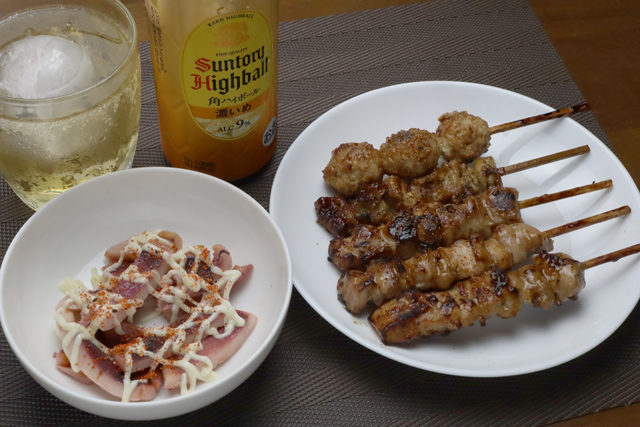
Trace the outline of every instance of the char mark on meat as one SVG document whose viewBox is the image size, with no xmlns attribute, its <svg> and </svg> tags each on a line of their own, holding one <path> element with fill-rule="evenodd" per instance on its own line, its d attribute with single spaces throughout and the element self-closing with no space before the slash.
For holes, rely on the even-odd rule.
<svg viewBox="0 0 640 427">
<path fill-rule="evenodd" d="M 341 238 L 334 238 L 329 245 L 329 259 L 341 270 L 364 270 L 370 262 L 376 259 L 388 259 L 393 258 L 406 259 L 430 247 L 449 246 L 459 239 L 467 239 L 476 234 L 482 239 L 488 239 L 497 225 L 522 222 L 517 201 L 517 191 L 509 188 L 496 187 L 491 189 L 479 196 L 472 197 L 459 204 L 420 203 L 411 212 L 401 211 L 387 224 L 379 226 L 367 225 L 359 225 L 352 236 Z"/>
<path fill-rule="evenodd" d="M 463 327 L 471 326 L 477 322 L 483 323 L 494 315 L 503 318 L 514 317 L 520 309 L 522 304 L 548 309 L 554 305 L 561 305 L 565 299 L 575 299 L 584 286 L 584 267 L 564 253 L 552 254 L 543 251 L 534 258 L 533 264 L 522 267 L 518 270 L 506 272 L 495 267 L 479 275 L 458 283 L 449 290 L 434 292 L 407 291 L 383 304 L 371 313 L 369 320 L 386 344 L 406 342 L 420 337 L 427 337 L 436 333 L 447 333 Z"/>
</svg>

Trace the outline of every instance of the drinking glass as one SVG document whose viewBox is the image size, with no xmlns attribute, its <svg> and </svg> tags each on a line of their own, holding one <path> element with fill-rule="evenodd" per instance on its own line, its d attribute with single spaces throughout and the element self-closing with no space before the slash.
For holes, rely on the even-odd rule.
<svg viewBox="0 0 640 427">
<path fill-rule="evenodd" d="M 36 210 L 65 190 L 90 178 L 131 167 L 137 142 L 140 114 L 140 63 L 135 22 L 127 8 L 117 0 L 3 0 L 0 15 L 0 171 L 13 190 L 27 205 Z"/>
</svg>

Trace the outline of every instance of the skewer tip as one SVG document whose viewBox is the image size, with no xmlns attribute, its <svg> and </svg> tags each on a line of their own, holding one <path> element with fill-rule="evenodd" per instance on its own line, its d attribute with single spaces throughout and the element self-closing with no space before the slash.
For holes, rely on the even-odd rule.
<svg viewBox="0 0 640 427">
<path fill-rule="evenodd" d="M 615 262 L 621 259 L 635 254 L 640 253 L 640 244 L 636 244 L 604 255 L 599 256 L 583 262 L 581 264 L 584 269 L 587 269 L 595 267 L 605 263 Z"/>
<path fill-rule="evenodd" d="M 568 107 L 562 108 L 546 113 L 494 126 L 489 128 L 489 133 L 493 134 L 515 129 L 525 126 L 543 122 L 545 121 L 562 117 L 567 117 L 580 112 L 588 111 L 590 107 L 588 103 L 584 102 Z"/>
<path fill-rule="evenodd" d="M 587 145 L 578 147 L 553 154 L 529 160 L 515 164 L 502 167 L 497 169 L 499 174 L 506 175 L 526 170 L 534 167 L 581 155 L 590 152 L 590 147 Z"/>
<path fill-rule="evenodd" d="M 609 188 L 613 186 L 613 182 L 609 179 L 604 181 L 596 182 L 586 185 L 550 194 L 546 194 L 529 199 L 523 200 L 518 203 L 521 210 L 529 207 L 541 205 L 559 200 Z"/>
<path fill-rule="evenodd" d="M 550 229 L 544 232 L 548 237 L 555 237 L 577 230 L 623 216 L 627 215 L 631 212 L 631 208 L 628 205 L 599 214 L 595 215 L 572 222 Z"/>
</svg>

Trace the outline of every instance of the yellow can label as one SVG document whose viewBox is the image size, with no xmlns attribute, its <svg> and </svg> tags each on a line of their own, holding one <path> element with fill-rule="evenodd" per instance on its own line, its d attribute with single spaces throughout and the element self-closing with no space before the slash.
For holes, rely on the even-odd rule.
<svg viewBox="0 0 640 427">
<path fill-rule="evenodd" d="M 271 83 L 273 54 L 270 28 L 267 20 L 262 14 L 250 11 L 219 15 L 204 22 L 194 29 L 188 37 L 183 48 L 182 61 L 182 82 L 185 98 L 193 118 L 204 131 L 218 139 L 237 139 L 248 133 L 258 122 L 266 107 Z"/>
</svg>

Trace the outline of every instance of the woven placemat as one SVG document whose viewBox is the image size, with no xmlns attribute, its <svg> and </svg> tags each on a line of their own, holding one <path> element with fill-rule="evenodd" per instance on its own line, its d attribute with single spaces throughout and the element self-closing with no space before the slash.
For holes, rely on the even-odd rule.
<svg viewBox="0 0 640 427">
<path fill-rule="evenodd" d="M 539 373 L 505 378 L 483 379 L 454 377 L 423 371 L 390 361 L 356 344 L 328 324 L 294 291 L 286 324 L 271 354 L 254 374 L 237 389 L 218 402 L 184 417 L 140 424 L 159 426 L 244 425 L 413 425 L 500 426 L 544 424 L 640 400 L 638 360 L 640 356 L 640 310 L 636 309 L 618 331 L 594 350 L 571 362 Z M 282 23 L 280 27 L 280 68 L 278 150 L 272 161 L 255 177 L 238 185 L 267 208 L 273 177 L 284 153 L 298 135 L 317 117 L 335 105 L 363 92 L 398 83 L 429 80 L 450 80 L 482 83 L 515 91 L 555 107 L 567 106 L 584 100 L 526 0 L 443 0 L 433 2 Z M 0 330 L 0 426 L 86 426 L 113 426 L 127 424 L 81 412 L 54 398 L 32 380 L 14 356 Z M 160 148 L 149 44 L 143 43 L 141 47 L 143 77 L 141 130 L 133 167 L 168 165 Z M 0 184 L 0 258 L 4 255 L 11 240 L 32 212 L 14 196 L 4 180 Z M 576 119 L 607 144 L 606 137 L 590 112 Z"/>
</svg>

